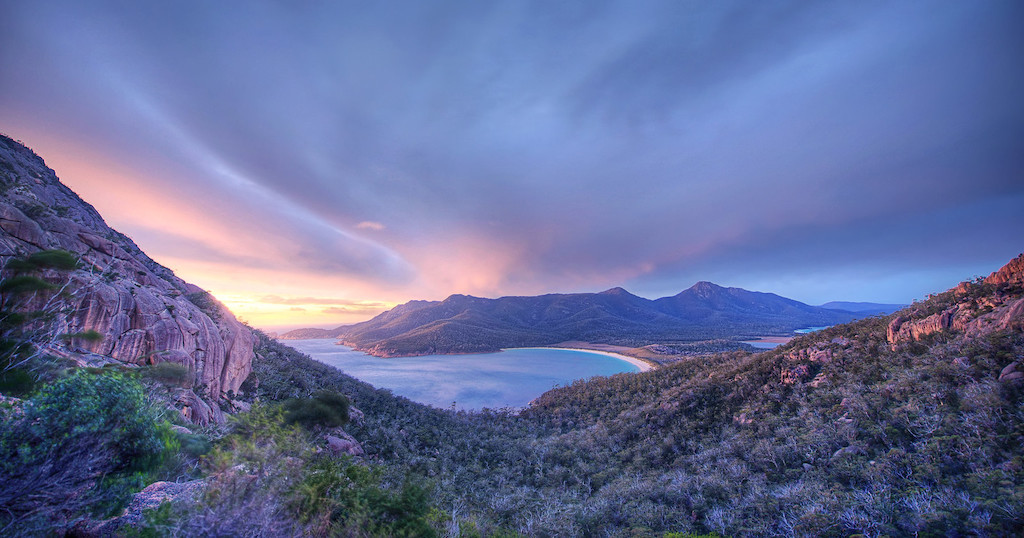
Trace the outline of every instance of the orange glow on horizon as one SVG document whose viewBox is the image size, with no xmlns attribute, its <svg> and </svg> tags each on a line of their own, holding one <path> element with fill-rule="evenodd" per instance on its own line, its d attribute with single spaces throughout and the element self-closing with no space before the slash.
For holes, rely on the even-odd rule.
<svg viewBox="0 0 1024 538">
<path fill-rule="evenodd" d="M 513 291 L 520 295 L 552 292 L 551 285 L 572 289 L 597 288 L 608 283 L 608 274 L 565 274 L 560 282 L 539 287 L 525 261 L 530 255 L 524 245 L 498 243 L 470 229 L 428 242 L 417 240 L 382 245 L 396 253 L 416 271 L 411 281 L 393 284 L 361 278 L 357 275 L 327 274 L 299 267 L 295 262 L 296 248 L 288 233 L 302 233 L 301 229 L 278 230 L 272 223 L 238 221 L 250 208 L 227 191 L 213 187 L 201 197 L 183 190 L 175 173 L 154 167 L 141 170 L 128 166 L 84 143 L 32 132 L 28 144 L 55 170 L 62 182 L 95 207 L 112 227 L 131 236 L 150 257 L 174 271 L 179 277 L 212 293 L 240 319 L 255 327 L 274 332 L 303 327 L 330 328 L 363 321 L 408 300 L 440 300 L 457 293 L 495 298 Z M 652 270 L 644 263 L 615 275 L 618 281 Z M 381 223 L 361 220 L 355 229 L 376 232 L 386 229 Z"/>
</svg>

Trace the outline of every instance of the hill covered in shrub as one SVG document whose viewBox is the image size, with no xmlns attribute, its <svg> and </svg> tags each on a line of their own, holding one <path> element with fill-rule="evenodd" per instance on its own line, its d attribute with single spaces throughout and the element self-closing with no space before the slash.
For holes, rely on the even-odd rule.
<svg viewBox="0 0 1024 538">
<path fill-rule="evenodd" d="M 255 367 L 264 397 L 290 397 L 292 393 L 328 387 L 349 394 L 366 419 L 347 428 L 363 445 L 371 462 L 393 478 L 418 475 L 432 484 L 434 505 L 443 515 L 486 533 L 512 529 L 525 535 L 660 535 L 671 532 L 735 535 L 867 536 L 898 535 L 1017 535 L 1024 527 L 1024 375 L 1017 375 L 1024 355 L 1024 292 L 1018 260 L 986 280 L 966 283 L 888 316 L 874 317 L 828 328 L 765 353 L 727 353 L 691 358 L 649 372 L 591 379 L 547 392 L 519 416 L 495 410 L 472 414 L 431 409 L 362 384 L 264 337 Z"/>
</svg>

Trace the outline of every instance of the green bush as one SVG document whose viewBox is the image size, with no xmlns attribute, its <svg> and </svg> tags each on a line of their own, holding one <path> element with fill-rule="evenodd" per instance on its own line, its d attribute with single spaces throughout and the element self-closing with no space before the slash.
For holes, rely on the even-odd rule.
<svg viewBox="0 0 1024 538">
<path fill-rule="evenodd" d="M 144 485 L 146 472 L 162 464 L 166 453 L 178 450 L 170 428 L 147 403 L 141 384 L 114 371 L 95 375 L 79 369 L 71 375 L 45 386 L 25 402 L 19 412 L 7 411 L 5 427 L 0 433 L 0 505 L 7 509 L 0 513 L 0 528 L 8 525 L 29 532 L 34 524 L 50 525 L 84 510 L 107 512 L 121 504 L 131 492 Z"/>
<path fill-rule="evenodd" d="M 313 534 L 387 536 L 411 536 L 422 537 L 437 536 L 430 524 L 431 507 L 428 497 L 429 490 L 419 483 L 406 480 L 397 492 L 382 488 L 379 469 L 352 463 L 349 458 L 324 458 L 314 462 L 306 469 L 304 480 L 298 485 L 295 506 L 302 522 L 319 522 L 320 528 L 314 527 Z"/>
<path fill-rule="evenodd" d="M 159 453 L 162 447 L 156 426 L 159 421 L 154 411 L 147 405 L 143 387 L 135 380 L 116 372 L 107 372 L 96 376 L 80 370 L 45 387 L 31 399 L 25 417 L 32 422 L 33 432 L 40 437 L 55 442 L 71 440 L 80 436 L 97 436 L 113 451 L 115 462 L 122 466 L 134 466 L 147 457 Z"/>
<path fill-rule="evenodd" d="M 183 387 L 191 386 L 193 376 L 191 371 L 188 366 L 170 362 L 160 362 L 146 369 L 146 375 L 151 378 L 159 382 L 167 385 Z"/>
<path fill-rule="evenodd" d="M 55 249 L 53 250 L 45 250 L 36 252 L 24 258 L 18 258 L 10 260 L 5 268 L 15 274 L 30 272 L 46 269 L 54 269 L 62 271 L 69 271 L 78 268 L 79 264 L 78 257 L 74 254 L 64 250 Z"/>
<path fill-rule="evenodd" d="M 330 428 L 342 426 L 349 421 L 349 409 L 350 403 L 347 397 L 334 391 L 322 390 L 317 392 L 310 398 L 286 400 L 283 405 L 286 421 L 290 423 L 297 423 L 309 428 Z"/>
</svg>

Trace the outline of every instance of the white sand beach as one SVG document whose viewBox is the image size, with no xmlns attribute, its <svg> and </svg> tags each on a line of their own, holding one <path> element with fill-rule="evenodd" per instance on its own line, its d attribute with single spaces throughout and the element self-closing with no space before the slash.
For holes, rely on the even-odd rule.
<svg viewBox="0 0 1024 538">
<path fill-rule="evenodd" d="M 527 347 L 523 348 L 507 348 L 510 349 L 535 349 L 570 350 L 590 353 L 604 355 L 625 361 L 638 367 L 641 372 L 652 370 L 654 367 L 649 363 L 640 359 L 613 352 L 575 347 Z"/>
</svg>

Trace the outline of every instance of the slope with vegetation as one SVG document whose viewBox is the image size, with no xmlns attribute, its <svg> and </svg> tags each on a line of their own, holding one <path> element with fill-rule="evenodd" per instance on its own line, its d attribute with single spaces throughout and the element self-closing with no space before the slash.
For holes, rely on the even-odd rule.
<svg viewBox="0 0 1024 538">
<path fill-rule="evenodd" d="M 255 370 L 260 382 L 257 392 L 264 403 L 328 388 L 348 395 L 366 416 L 345 428 L 361 441 L 368 462 L 393 492 L 410 480 L 431 491 L 429 510 L 420 511 L 433 532 L 460 535 L 517 533 L 542 536 L 660 536 L 669 533 L 718 533 L 722 535 L 874 536 L 917 535 L 1018 535 L 1024 528 L 1024 299 L 1024 256 L 984 281 L 971 282 L 913 305 L 892 316 L 870 318 L 820 331 L 765 353 L 727 353 L 693 358 L 648 372 L 593 379 L 550 391 L 519 415 L 495 411 L 468 413 L 431 409 L 361 383 L 269 339 L 261 338 Z"/>
</svg>

